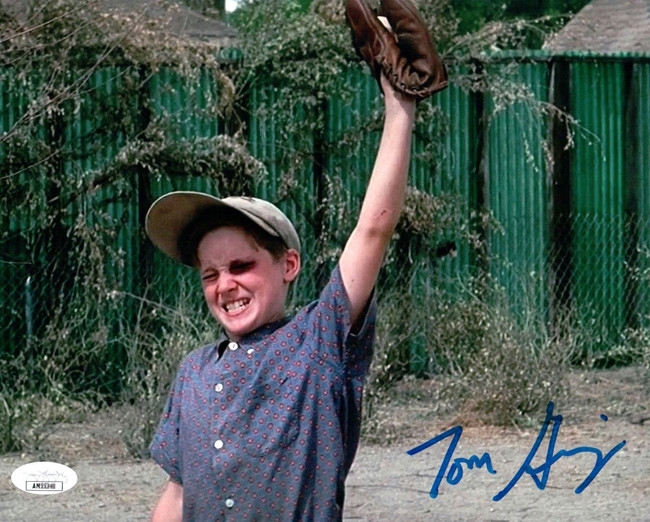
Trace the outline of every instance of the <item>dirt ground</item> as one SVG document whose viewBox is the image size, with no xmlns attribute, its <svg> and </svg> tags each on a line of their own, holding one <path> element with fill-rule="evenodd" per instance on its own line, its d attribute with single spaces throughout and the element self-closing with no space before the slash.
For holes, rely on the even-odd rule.
<svg viewBox="0 0 650 522">
<path fill-rule="evenodd" d="M 406 452 L 455 426 L 455 420 L 432 414 L 433 407 L 423 399 L 382 405 L 380 415 L 391 425 L 385 426 L 387 441 L 383 444 L 363 442 L 347 482 L 345 521 L 516 521 L 520 520 L 625 521 L 650 520 L 650 383 L 636 368 L 577 373 L 572 376 L 571 399 L 555 406 L 554 413 L 564 416 L 551 455 L 561 455 L 560 451 L 578 449 L 575 454 L 554 459 L 546 456 L 549 440 L 548 434 L 532 461 L 532 468 L 553 460 L 544 490 L 537 487 L 530 473 L 524 473 L 501 500 L 494 502 L 493 497 L 507 486 L 522 467 L 536 440 L 544 414 L 528 428 L 500 428 L 481 426 L 465 426 L 448 468 L 439 485 L 437 498 L 431 498 L 430 492 L 451 442 L 450 437 L 412 456 Z M 0 521 L 135 521 L 147 519 L 166 477 L 152 462 L 129 459 L 120 440 L 118 412 L 105 412 L 80 425 L 60 425 L 48 440 L 49 448 L 46 455 L 6 455 L 0 457 Z M 54 460 L 70 466 L 78 474 L 78 484 L 71 490 L 57 495 L 41 496 L 24 493 L 14 487 L 10 479 L 12 471 L 21 465 L 36 460 Z M 599 460 L 624 439 L 627 443 L 604 464 L 591 484 L 578 495 L 574 491 L 588 476 Z M 469 470 L 466 463 L 462 465 L 462 479 L 453 459 L 475 456 L 486 464 L 485 452 L 495 473 L 488 472 L 487 465 Z M 603 456 L 598 458 L 594 449 L 600 450 Z"/>
</svg>

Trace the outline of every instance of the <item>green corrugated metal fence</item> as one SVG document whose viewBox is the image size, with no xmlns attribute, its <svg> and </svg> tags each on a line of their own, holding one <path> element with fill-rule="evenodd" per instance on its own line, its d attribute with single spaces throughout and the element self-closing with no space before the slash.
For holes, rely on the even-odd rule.
<svg viewBox="0 0 650 522">
<path fill-rule="evenodd" d="M 614 332 L 619 331 L 624 324 L 624 288 L 623 279 L 625 226 L 624 195 L 625 174 L 623 157 L 624 151 L 624 116 L 625 108 L 624 83 L 625 79 L 624 64 L 599 61 L 572 64 L 571 87 L 571 112 L 581 123 L 583 129 L 576 138 L 576 145 L 572 168 L 573 219 L 574 233 L 574 266 L 575 272 L 573 295 L 578 310 L 587 315 L 585 321 L 595 320 L 600 324 L 607 325 Z"/>
<path fill-rule="evenodd" d="M 502 108 L 495 106 L 503 101 L 491 101 L 488 105 L 489 123 L 487 127 L 487 174 L 488 200 L 487 205 L 500 227 L 489 234 L 489 249 L 490 271 L 493 276 L 505 289 L 510 301 L 516 309 L 530 307 L 540 310 L 544 310 L 548 286 L 546 265 L 548 253 L 548 196 L 545 163 L 546 121 L 533 111 L 529 103 L 522 101 Z M 548 101 L 549 70 L 546 62 L 520 63 L 513 74 L 511 65 L 497 63 L 491 73 L 523 85 L 535 99 L 544 102 Z"/>
<path fill-rule="evenodd" d="M 648 325 L 650 289 L 650 65 L 644 56 L 583 56 L 534 53 L 517 63 L 506 56 L 492 58 L 481 66 L 498 76 L 517 81 L 539 102 L 551 101 L 551 72 L 556 65 L 566 65 L 569 79 L 554 86 L 562 90 L 570 113 L 580 121 L 573 148 L 567 153 L 566 171 L 548 164 L 558 145 L 550 140 L 550 119 L 531 110 L 531 103 L 508 104 L 487 94 L 468 92 L 454 85 L 420 106 L 432 119 L 419 125 L 414 138 L 411 184 L 428 195 L 454 194 L 462 204 L 459 211 L 468 223 L 484 208 L 491 212 L 499 227 L 486 229 L 487 257 L 468 239 L 467 231 L 440 232 L 440 242 L 455 242 L 457 255 L 438 258 L 418 242 L 397 241 L 392 255 L 396 261 L 386 269 L 387 284 L 401 284 L 413 294 L 453 292 L 457 283 L 485 270 L 500 284 L 516 310 L 532 306 L 542 311 L 557 304 L 558 294 L 563 305 L 571 307 L 583 323 L 593 324 L 613 340 L 627 326 Z M 254 194 L 277 202 L 295 222 L 303 241 L 304 260 L 298 302 L 314 296 L 349 232 L 360 206 L 379 140 L 380 99 L 375 80 L 355 69 L 340 81 L 354 86 L 352 97 L 336 96 L 308 106 L 291 107 L 293 122 L 324 120 L 323 134 L 289 126 L 258 108 L 282 104 L 280 91 L 268 85 L 250 92 L 247 128 L 250 152 L 266 164 L 269 175 L 251 188 Z M 84 189 L 90 173 L 111 162 L 127 141 L 141 135 L 151 121 L 165 120 L 168 135 L 178 141 L 213 137 L 226 131 L 224 123 L 212 110 L 220 96 L 217 83 L 209 71 L 187 80 L 170 68 L 162 68 L 147 78 L 148 72 L 114 67 L 94 72 L 82 102 L 66 120 L 62 138 L 65 149 L 62 177 Z M 116 235 L 106 240 L 120 261 L 107 263 L 106 274 L 120 290 L 141 294 L 150 283 L 158 286 L 157 294 L 175 296 L 178 276 L 190 273 L 147 248 L 141 229 L 143 213 L 154 198 L 172 189 L 216 191 L 216 186 L 206 180 L 161 172 L 135 173 L 129 187 L 107 186 L 81 194 L 69 207 L 70 227 L 81 212 L 90 220 L 109 221 Z M 24 344 L 29 322 L 25 286 L 30 270 L 30 254 L 21 235 L 33 227 L 39 213 L 18 215 L 3 208 L 0 315 L 0 341 L 5 352 Z M 10 130 L 27 106 L 15 70 L 0 71 L 1 133 Z M 142 82 L 139 99 L 121 100 L 123 82 Z M 14 174 L 23 185 L 45 183 L 36 169 Z M 120 122 L 105 122 L 102 117 L 115 103 L 122 103 Z M 426 365 L 421 347 L 409 346 L 416 371 Z M 567 242 L 557 253 L 557 223 L 566 220 Z M 371 127 L 360 142 L 349 142 L 349 132 L 366 123 Z M 413 260 L 418 262 L 407 282 L 399 281 L 400 271 Z M 32 274 L 31 289 L 52 283 L 42 274 Z M 558 205 L 562 189 L 568 192 L 567 204 Z M 318 260 L 312 254 L 325 245 L 329 248 Z M 566 267 L 569 278 L 558 277 L 557 267 Z M 431 136 L 440 136 L 439 147 L 431 149 Z M 465 66 L 453 65 L 450 70 L 462 72 Z"/>
<path fill-rule="evenodd" d="M 636 103 L 632 104 L 631 111 L 635 116 L 634 131 L 637 146 L 633 145 L 627 149 L 633 155 L 636 174 L 636 183 L 631 198 L 636 205 L 636 218 L 638 224 L 636 228 L 636 240 L 632 245 L 632 250 L 636 253 L 638 261 L 633 280 L 638 283 L 636 303 L 638 307 L 637 312 L 640 324 L 647 327 L 650 323 L 650 266 L 650 114 L 650 63 L 638 64 L 634 63 L 633 68 L 634 72 L 632 78 L 633 83 L 632 94 Z"/>
</svg>

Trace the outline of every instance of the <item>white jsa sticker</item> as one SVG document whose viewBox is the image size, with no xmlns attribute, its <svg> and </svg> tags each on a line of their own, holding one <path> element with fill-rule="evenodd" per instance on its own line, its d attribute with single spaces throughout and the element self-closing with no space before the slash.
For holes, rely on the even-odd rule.
<svg viewBox="0 0 650 522">
<path fill-rule="evenodd" d="M 33 494 L 46 495 L 57 494 L 71 489 L 77 482 L 77 476 L 76 472 L 67 466 L 59 463 L 51 462 L 32 462 L 19 467 L 12 474 L 11 479 L 13 484 L 22 491 Z"/>
</svg>

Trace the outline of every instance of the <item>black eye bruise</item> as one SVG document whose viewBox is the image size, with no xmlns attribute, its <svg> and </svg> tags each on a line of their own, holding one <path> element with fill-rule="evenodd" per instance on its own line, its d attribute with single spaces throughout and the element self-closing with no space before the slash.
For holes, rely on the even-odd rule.
<svg viewBox="0 0 650 522">
<path fill-rule="evenodd" d="M 181 257 L 181 261 L 185 264 L 198 267 L 197 250 L 201 240 L 206 234 L 218 228 L 226 226 L 233 226 L 242 227 L 253 239 L 258 246 L 268 251 L 276 262 L 289 250 L 283 240 L 268 233 L 237 211 L 227 208 L 221 209 L 209 208 L 198 212 L 179 236 L 178 247 Z"/>
<path fill-rule="evenodd" d="M 251 261 L 247 261 L 241 262 L 242 261 L 238 261 L 234 263 L 233 263 L 230 268 L 231 271 L 236 270 L 245 270 L 253 266 L 255 262 Z"/>
</svg>

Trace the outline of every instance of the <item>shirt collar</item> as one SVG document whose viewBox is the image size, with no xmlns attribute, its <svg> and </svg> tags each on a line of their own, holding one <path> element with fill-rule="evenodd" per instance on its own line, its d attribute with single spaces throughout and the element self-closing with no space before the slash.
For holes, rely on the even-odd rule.
<svg viewBox="0 0 650 522">
<path fill-rule="evenodd" d="M 291 318 L 285 317 L 282 319 L 268 323 L 247 334 L 240 340 L 238 344 L 249 344 L 254 343 L 269 335 L 288 323 Z M 215 344 L 215 347 L 217 351 L 217 361 L 221 358 L 230 340 L 223 328 Z"/>
</svg>

